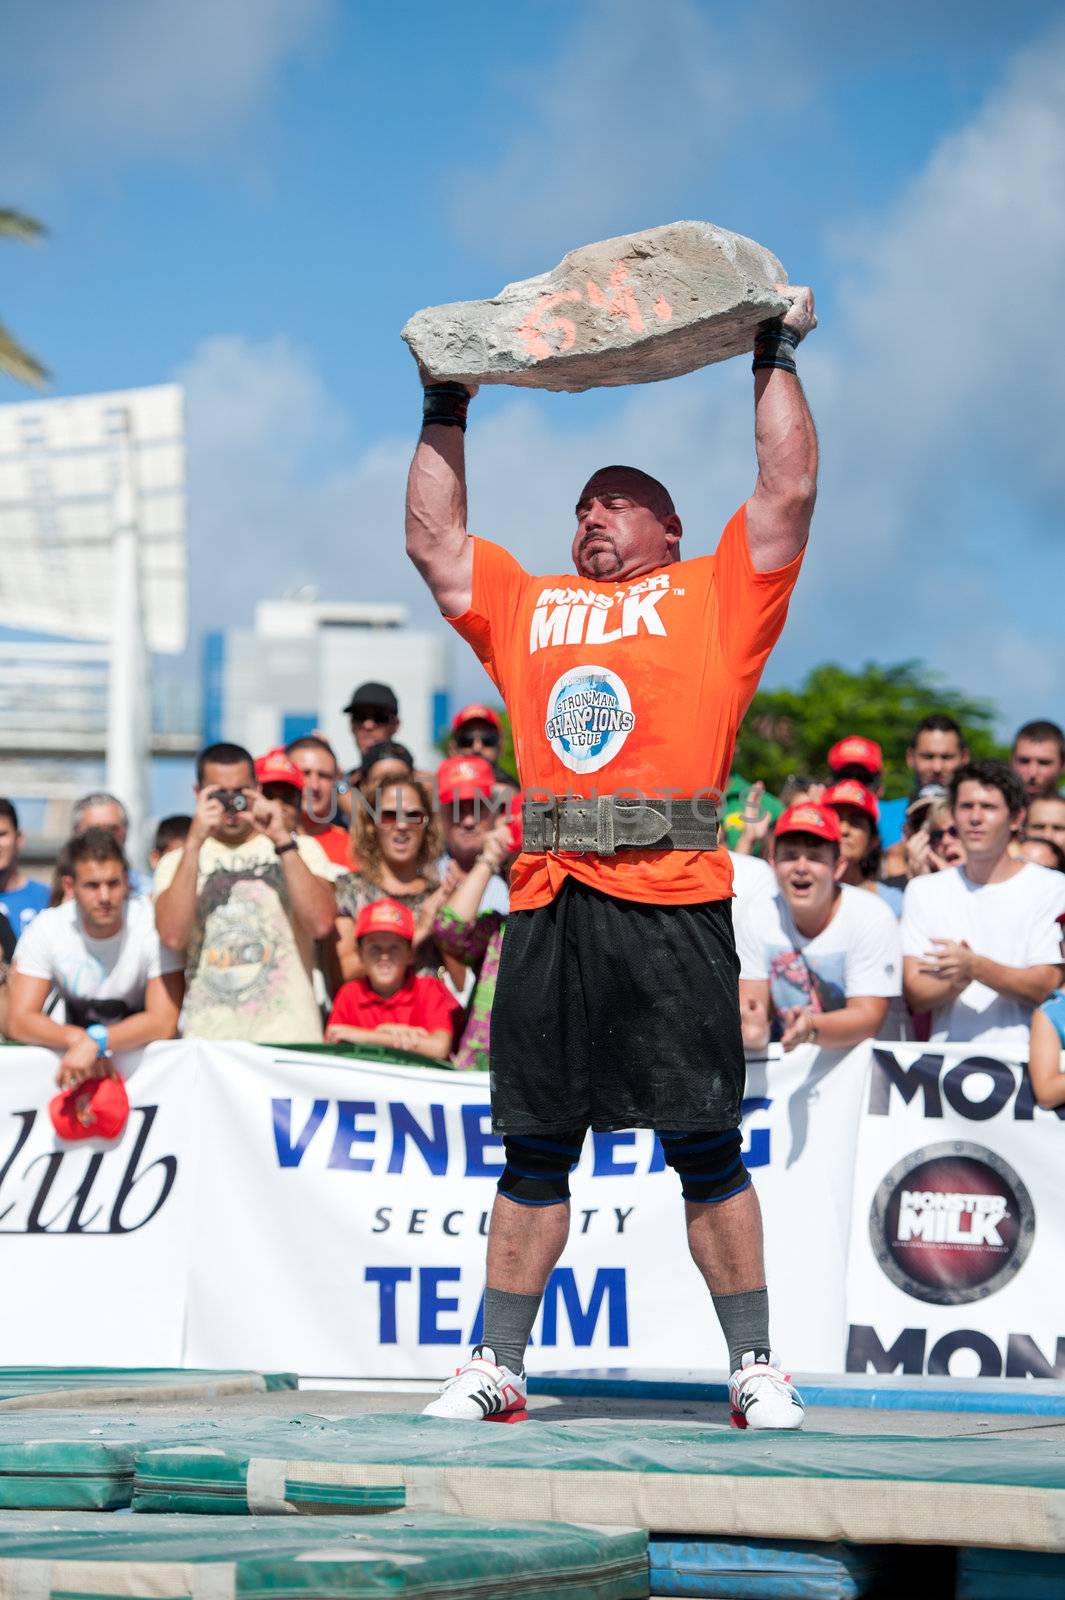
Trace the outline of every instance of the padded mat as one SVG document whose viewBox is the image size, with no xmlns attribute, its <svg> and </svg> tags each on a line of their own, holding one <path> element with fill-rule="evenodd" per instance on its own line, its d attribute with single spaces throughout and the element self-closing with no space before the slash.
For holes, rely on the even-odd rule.
<svg viewBox="0 0 1065 1600">
<path fill-rule="evenodd" d="M 997 1437 L 918 1438 L 902 1435 L 756 1434 L 688 1424 L 540 1422 L 505 1427 L 454 1423 L 412 1415 L 366 1415 L 327 1423 L 311 1434 L 304 1423 L 260 1423 L 242 1440 L 239 1428 L 206 1448 L 143 1449 L 136 1456 L 133 1505 L 136 1510 L 219 1509 L 261 1512 L 359 1508 L 368 1490 L 403 1490 L 406 1507 L 460 1515 L 478 1515 L 487 1503 L 505 1520 L 566 1520 L 641 1527 L 667 1533 L 878 1543 L 982 1544 L 1034 1550 L 1065 1550 L 1065 1454 L 1060 1445 L 1030 1437 L 1022 1448 Z"/>
<path fill-rule="evenodd" d="M 173 1419 L 148 1409 L 139 1415 L 56 1411 L 0 1412 L 0 1509 L 110 1510 L 130 1507 L 133 1492 L 134 1462 L 138 1450 L 166 1445 L 209 1445 L 217 1439 L 224 1443 L 233 1435 L 233 1424 L 214 1413 L 192 1420 Z M 292 1418 L 288 1424 L 288 1436 L 328 1429 L 329 1424 L 318 1418 Z M 276 1434 L 258 1441 L 253 1426 L 240 1429 L 240 1440 L 254 1447 L 270 1448 Z M 401 1488 L 389 1503 L 403 1504 Z"/>
<path fill-rule="evenodd" d="M 950 1376 L 909 1377 L 895 1374 L 792 1374 L 809 1411 L 815 1407 L 924 1412 L 970 1412 L 982 1414 L 1065 1416 L 1065 1381 L 1044 1379 L 963 1379 Z M 728 1405 L 728 1375 L 722 1373 L 646 1368 L 594 1368 L 530 1374 L 528 1385 L 530 1395 L 580 1398 L 676 1401 Z"/>
<path fill-rule="evenodd" d="M 221 1370 L 75 1367 L 0 1367 L 0 1410 L 20 1410 L 57 1407 L 65 1409 L 128 1400 L 208 1399 L 226 1395 L 298 1388 L 296 1374 Z"/>
<path fill-rule="evenodd" d="M 519 1527 L 459 1518 L 399 1514 L 370 1525 L 333 1518 L 253 1518 L 237 1524 L 228 1518 L 54 1514 L 49 1517 L 0 1513 L 0 1597 L 4 1600 L 86 1600 L 277 1600 L 290 1596 L 318 1600 L 388 1596 L 446 1597 L 450 1600 L 483 1600 L 491 1594 L 521 1595 L 529 1600 L 643 1600 L 649 1594 L 646 1535 L 640 1531 L 526 1522 Z"/>
</svg>

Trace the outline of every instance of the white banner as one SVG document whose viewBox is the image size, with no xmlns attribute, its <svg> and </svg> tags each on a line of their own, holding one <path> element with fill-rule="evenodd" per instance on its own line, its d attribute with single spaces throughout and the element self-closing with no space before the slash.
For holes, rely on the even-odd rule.
<svg viewBox="0 0 1065 1600">
<path fill-rule="evenodd" d="M 57 1057 L 46 1049 L 0 1049 L 0 1239 L 4 1306 L 0 1324 L 0 1365 L 184 1365 L 184 1320 L 187 1297 L 187 1266 L 197 1147 L 197 1051 L 176 1041 L 120 1058 L 132 1110 L 121 1139 L 112 1143 L 92 1139 L 67 1145 L 56 1137 L 46 1106 L 56 1092 Z"/>
<path fill-rule="evenodd" d="M 873 1047 L 859 1138 L 847 1295 L 847 1371 L 996 1377 L 1065 1376 L 1065 1169 L 1060 1115 L 1035 1108 L 1024 1064 L 974 1046 L 877 1045 Z"/>
<path fill-rule="evenodd" d="M 0 1324 L 0 1363 L 165 1364 L 283 1368 L 318 1377 L 436 1376 L 450 1369 L 478 1331 L 487 1220 L 503 1158 L 500 1141 L 490 1133 L 487 1078 L 246 1046 L 185 1042 L 153 1047 L 128 1063 L 131 1122 L 117 1147 L 61 1146 L 44 1110 L 56 1064 L 47 1052 L 9 1049 L 0 1054 L 0 1232 L 17 1237 L 4 1256 L 10 1313 Z M 723 1367 L 726 1353 L 709 1298 L 687 1253 L 679 1185 L 649 1131 L 590 1137 L 574 1180 L 571 1242 L 550 1284 L 533 1336 L 538 1366 Z M 845 1279 L 854 1147 L 868 1054 L 864 1048 L 847 1056 L 805 1050 L 750 1066 L 744 1147 L 764 1211 L 774 1341 L 796 1369 L 840 1371 L 844 1354 Z"/>
</svg>

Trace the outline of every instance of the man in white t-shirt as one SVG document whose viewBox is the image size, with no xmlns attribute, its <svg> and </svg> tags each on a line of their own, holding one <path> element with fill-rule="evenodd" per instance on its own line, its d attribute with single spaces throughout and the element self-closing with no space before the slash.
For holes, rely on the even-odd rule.
<svg viewBox="0 0 1065 1600">
<path fill-rule="evenodd" d="M 113 1053 L 136 1049 L 152 1041 L 175 1036 L 183 991 L 182 959 L 161 946 L 148 901 L 130 895 L 127 863 L 122 848 L 107 829 L 91 828 L 71 840 L 71 875 L 63 880 L 70 897 L 63 904 L 41 911 L 21 935 L 12 961 L 7 1029 L 13 1040 L 63 1051 L 57 1081 L 64 1090 L 111 1070 L 103 1064 Z M 64 1024 L 44 1013 L 45 1001 L 54 988 L 64 1002 Z"/>
<path fill-rule="evenodd" d="M 728 850 L 733 869 L 734 917 L 739 914 L 740 908 L 757 897 L 772 897 L 777 887 L 774 872 L 769 863 L 757 856 L 744 854 Z"/>
<path fill-rule="evenodd" d="M 736 943 L 741 965 L 740 996 L 745 1046 L 762 1049 L 776 1030 L 785 1051 L 808 1042 L 829 1049 L 848 1049 L 865 1039 L 881 1036 L 892 1003 L 901 993 L 901 951 L 896 918 L 880 899 L 839 881 L 843 870 L 838 820 L 832 808 L 804 800 L 784 811 L 776 826 L 774 860 L 777 893 L 737 900 Z"/>
<path fill-rule="evenodd" d="M 322 1018 L 312 987 L 316 941 L 331 936 L 336 915 L 332 867 L 317 840 L 296 831 L 303 784 L 302 773 L 278 750 L 255 763 L 243 747 L 221 742 L 202 751 L 197 762 L 196 808 L 183 848 L 163 855 L 155 872 L 155 919 L 164 945 L 184 952 L 187 984 L 183 1030 L 186 1036 L 265 1042 L 319 1042 L 323 1036 Z"/>
<path fill-rule="evenodd" d="M 914 1011 L 932 1011 L 932 1041 L 981 1041 L 1026 1053 L 1031 1014 L 1062 981 L 1060 931 L 1056 919 L 1065 908 L 1065 880 L 1060 873 L 1012 858 L 1008 846 L 1024 820 L 1025 796 L 1020 777 L 1002 763 L 981 760 L 961 767 L 951 780 L 950 792 L 955 824 L 966 853 L 966 864 L 912 880 L 905 891 L 901 926 L 906 1000 Z"/>
</svg>

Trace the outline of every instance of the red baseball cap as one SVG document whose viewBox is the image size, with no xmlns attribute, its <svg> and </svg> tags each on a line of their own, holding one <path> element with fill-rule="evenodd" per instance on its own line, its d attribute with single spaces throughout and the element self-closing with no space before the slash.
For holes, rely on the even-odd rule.
<svg viewBox="0 0 1065 1600">
<path fill-rule="evenodd" d="M 413 944 L 415 932 L 415 920 L 411 910 L 391 899 L 383 898 L 362 908 L 356 919 L 355 934 L 357 939 L 372 933 L 393 933 Z"/>
<path fill-rule="evenodd" d="M 860 735 L 850 735 L 837 742 L 828 752 L 827 763 L 831 771 L 837 771 L 844 767 L 852 765 L 859 766 L 872 773 L 880 773 L 883 769 L 883 756 L 881 748 L 877 742 Z"/>
<path fill-rule="evenodd" d="M 774 832 L 777 839 L 785 835 L 798 833 L 811 835 L 830 842 L 840 843 L 841 835 L 838 819 L 835 812 L 826 804 L 800 801 L 783 812 L 776 824 Z"/>
<path fill-rule="evenodd" d="M 500 718 L 497 712 L 492 708 L 480 703 L 475 703 L 466 706 L 457 712 L 451 723 L 452 732 L 456 731 L 464 724 L 470 721 L 479 720 L 487 722 L 498 731 L 501 727 Z"/>
<path fill-rule="evenodd" d="M 863 810 L 878 826 L 880 810 L 878 800 L 867 787 L 855 779 L 845 779 L 826 789 L 822 796 L 822 803 L 834 808 L 840 805 L 847 805 Z"/>
<path fill-rule="evenodd" d="M 472 756 L 457 756 L 445 759 L 440 765 L 437 775 L 438 794 L 440 803 L 446 805 L 455 799 L 464 800 L 476 797 L 491 798 L 495 780 L 494 772 L 490 763 L 482 757 Z"/>
<path fill-rule="evenodd" d="M 277 747 L 254 761 L 255 776 L 260 785 L 271 783 L 286 784 L 302 792 L 305 786 L 305 780 L 301 771 L 292 761 L 283 748 Z"/>
<path fill-rule="evenodd" d="M 49 1104 L 49 1116 L 59 1137 L 71 1141 L 92 1138 L 115 1139 L 122 1133 L 128 1119 L 130 1108 L 124 1081 L 120 1078 L 107 1077 L 88 1080 L 54 1097 Z"/>
</svg>

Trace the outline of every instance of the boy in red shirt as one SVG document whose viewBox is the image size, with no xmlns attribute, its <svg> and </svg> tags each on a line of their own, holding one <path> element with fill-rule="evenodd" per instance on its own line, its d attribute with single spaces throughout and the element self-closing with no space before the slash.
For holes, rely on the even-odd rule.
<svg viewBox="0 0 1065 1600">
<path fill-rule="evenodd" d="M 366 978 L 348 981 L 338 991 L 326 1032 L 327 1042 L 375 1043 L 409 1051 L 437 1060 L 447 1060 L 452 1044 L 454 1017 L 460 1008 L 439 978 L 411 973 L 415 927 L 412 911 L 387 897 L 365 906 L 358 915 L 355 930 L 357 945 L 366 970 Z"/>
</svg>

